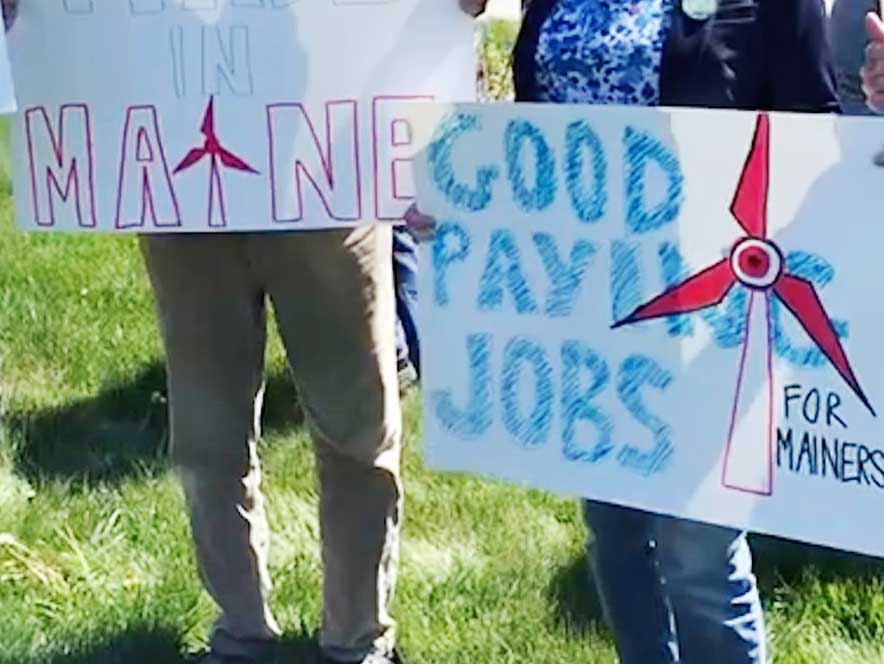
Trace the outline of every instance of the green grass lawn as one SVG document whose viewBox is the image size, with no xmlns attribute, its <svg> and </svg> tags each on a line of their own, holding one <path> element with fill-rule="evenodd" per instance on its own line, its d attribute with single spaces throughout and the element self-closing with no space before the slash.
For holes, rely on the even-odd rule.
<svg viewBox="0 0 884 664">
<path fill-rule="evenodd" d="M 164 457 L 167 436 L 162 361 L 149 291 L 135 243 L 129 239 L 23 235 L 13 229 L 8 183 L 0 191 L 0 664 L 187 663 L 204 643 L 215 612 L 195 577 L 181 495 Z M 403 647 L 413 662 L 438 664 L 573 663 L 613 662 L 613 652 L 590 589 L 582 550 L 583 530 L 575 502 L 480 481 L 433 474 L 422 465 L 417 399 L 407 403 L 406 481 L 407 509 L 400 590 L 396 604 Z M 777 664 L 834 664 L 884 662 L 884 564 L 768 540 L 755 540 Z M 263 453 L 272 529 L 273 604 L 286 635 L 279 662 L 308 662 L 319 614 L 320 573 L 314 465 L 276 337 L 268 350 L 270 372 Z M 500 63 L 513 29 L 496 25 L 494 42 L 485 48 L 494 65 L 487 76 L 489 95 L 507 94 Z"/>
</svg>

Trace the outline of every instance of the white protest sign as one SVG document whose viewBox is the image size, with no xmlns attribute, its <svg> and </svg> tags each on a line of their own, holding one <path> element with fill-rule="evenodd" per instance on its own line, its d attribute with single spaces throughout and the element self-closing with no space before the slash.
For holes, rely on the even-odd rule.
<svg viewBox="0 0 884 664">
<path fill-rule="evenodd" d="M 884 508 L 884 427 L 875 410 L 884 413 L 882 330 L 884 326 L 884 170 L 872 162 L 884 139 L 884 122 L 868 119 L 710 111 L 522 105 L 439 107 L 421 109 L 417 132 L 424 149 L 416 164 L 420 208 L 440 221 L 436 239 L 424 252 L 421 310 L 426 452 L 435 469 L 475 472 L 554 491 L 883 556 L 884 532 L 870 523 Z"/>
<path fill-rule="evenodd" d="M 424 100 L 462 101 L 473 99 L 475 75 L 471 19 L 461 12 L 455 0 L 136 0 L 105 2 L 90 0 L 26 0 L 9 35 L 13 70 L 21 112 L 16 129 L 15 197 L 18 222 L 26 229 L 98 232 L 194 232 L 316 229 L 398 220 L 413 198 L 412 131 L 402 109 L 406 104 Z"/>
</svg>

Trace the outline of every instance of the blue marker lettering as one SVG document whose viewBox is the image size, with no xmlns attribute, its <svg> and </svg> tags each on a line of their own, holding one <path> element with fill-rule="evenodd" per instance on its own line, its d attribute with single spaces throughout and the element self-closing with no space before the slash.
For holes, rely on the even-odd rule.
<svg viewBox="0 0 884 664">
<path fill-rule="evenodd" d="M 775 297 L 771 297 L 771 311 L 775 352 L 781 358 L 798 367 L 820 367 L 830 362 L 814 343 L 804 346 L 798 346 L 789 337 L 785 330 L 782 303 Z M 786 268 L 793 275 L 807 280 L 821 289 L 833 281 L 835 275 L 835 269 L 831 264 L 819 255 L 801 251 L 790 251 L 786 257 Z M 848 337 L 849 329 L 846 321 L 832 320 L 833 326 L 838 336 L 843 339 Z M 786 316 L 792 316 L 787 311 Z"/>
<path fill-rule="evenodd" d="M 663 143 L 646 133 L 627 127 L 624 134 L 624 142 L 626 153 L 625 191 L 627 208 L 626 224 L 633 233 L 642 234 L 658 229 L 674 221 L 678 216 L 683 200 L 683 176 L 678 158 Z M 650 210 L 647 206 L 645 184 L 649 162 L 654 162 L 660 166 L 668 180 L 666 196 L 664 200 Z"/>
<path fill-rule="evenodd" d="M 448 268 L 452 263 L 464 261 L 470 252 L 470 237 L 466 229 L 461 225 L 450 222 L 445 222 L 438 225 L 432 248 L 434 295 L 435 305 L 442 307 L 447 306 L 449 302 L 449 296 L 446 277 Z M 453 241 L 456 246 L 451 246 Z"/>
<path fill-rule="evenodd" d="M 565 317 L 571 314 L 584 276 L 595 250 L 594 244 L 584 240 L 577 240 L 572 247 L 568 264 L 562 262 L 554 235 L 545 233 L 535 233 L 533 239 L 540 255 L 551 286 L 546 298 L 545 313 L 551 317 Z"/>
<path fill-rule="evenodd" d="M 619 371 L 617 389 L 620 400 L 635 419 L 653 433 L 654 447 L 649 451 L 644 451 L 636 446 L 625 444 L 616 456 L 622 466 L 645 476 L 662 472 L 672 457 L 673 450 L 670 427 L 658 417 L 649 412 L 644 403 L 641 394 L 641 388 L 646 384 L 660 390 L 667 390 L 673 379 L 672 374 L 658 365 L 656 361 L 646 356 L 635 355 L 629 357 L 622 363 Z"/>
<path fill-rule="evenodd" d="M 457 113 L 442 121 L 434 139 L 428 149 L 429 174 L 436 187 L 453 206 L 461 210 L 475 212 L 487 209 L 492 199 L 492 184 L 499 176 L 499 169 L 494 166 L 484 166 L 476 169 L 475 184 L 472 188 L 457 181 L 454 171 L 452 157 L 455 141 L 467 132 L 480 130 L 481 126 L 477 114 Z"/>
<path fill-rule="evenodd" d="M 514 200 L 526 213 L 544 210 L 554 201 L 556 190 L 555 161 L 553 152 L 540 129 L 528 121 L 522 120 L 513 120 L 508 123 L 505 133 L 505 150 L 509 179 Z M 522 163 L 525 142 L 530 142 L 533 147 L 535 164 L 535 181 L 533 187 L 528 187 Z"/>
<path fill-rule="evenodd" d="M 613 449 L 612 439 L 613 425 L 611 418 L 593 404 L 593 400 L 603 391 L 609 381 L 609 370 L 604 360 L 584 343 L 571 340 L 564 343 L 561 350 L 562 370 L 562 394 L 561 398 L 563 454 L 568 460 L 595 463 L 609 455 Z M 577 439 L 577 424 L 582 421 L 589 422 L 596 428 L 598 436 L 594 444 L 581 444 Z M 588 371 L 590 376 L 589 384 L 584 387 L 581 383 L 581 374 L 584 369 Z"/>
<path fill-rule="evenodd" d="M 492 343 L 490 334 L 472 334 L 467 337 L 467 346 L 469 369 L 469 397 L 465 408 L 461 410 L 454 405 L 450 390 L 434 391 L 430 396 L 433 412 L 443 429 L 467 441 L 482 436 L 492 426 L 492 402 L 491 355 Z"/>
<path fill-rule="evenodd" d="M 689 276 L 679 252 L 677 245 L 667 242 L 662 242 L 659 247 L 658 252 L 663 280 L 667 288 L 671 288 L 679 284 Z M 674 315 L 667 317 L 667 332 L 672 337 L 689 337 L 693 335 L 694 330 L 690 315 Z"/>
<path fill-rule="evenodd" d="M 477 307 L 482 311 L 498 310 L 502 306 L 505 286 L 512 296 L 517 312 L 521 314 L 536 312 L 538 308 L 521 265 L 521 256 L 514 236 L 511 231 L 499 229 L 492 232 L 486 263 L 481 278 Z"/>
<path fill-rule="evenodd" d="M 503 421 L 507 430 L 517 442 L 524 446 L 533 447 L 545 444 L 548 440 L 553 418 L 553 385 L 552 368 L 542 347 L 530 340 L 523 338 L 515 338 L 507 344 L 504 354 L 501 391 L 503 410 Z M 528 418 L 523 417 L 520 411 L 519 396 L 519 389 L 522 367 L 528 364 L 534 377 L 534 406 Z"/>
<path fill-rule="evenodd" d="M 637 243 L 630 243 L 616 240 L 611 243 L 610 282 L 610 289 L 612 305 L 612 321 L 620 321 L 626 318 L 642 304 L 642 275 L 639 267 L 638 256 L 639 247 Z"/>
<path fill-rule="evenodd" d="M 567 126 L 565 141 L 566 145 L 565 168 L 566 185 L 574 212 L 579 220 L 585 223 L 595 223 L 604 217 L 607 200 L 607 163 L 605 153 L 601 142 L 597 135 L 585 121 L 575 121 Z M 587 191 L 584 187 L 586 164 L 584 147 L 589 149 L 591 185 Z"/>
</svg>

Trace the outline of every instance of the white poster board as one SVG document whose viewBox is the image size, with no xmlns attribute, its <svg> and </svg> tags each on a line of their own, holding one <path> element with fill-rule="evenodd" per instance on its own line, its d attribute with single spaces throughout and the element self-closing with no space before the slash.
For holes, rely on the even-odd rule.
<svg viewBox="0 0 884 664">
<path fill-rule="evenodd" d="M 472 100 L 475 74 L 471 19 L 459 11 L 455 0 L 96 0 L 26 0 L 9 35 L 13 70 L 21 112 L 15 131 L 16 160 L 14 182 L 18 223 L 28 230 L 97 232 L 214 232 L 317 229 L 397 220 L 413 199 L 411 129 L 402 111 L 405 104 L 423 100 Z"/>
<path fill-rule="evenodd" d="M 436 239 L 423 253 L 421 316 L 426 453 L 436 469 L 474 472 L 548 490 L 884 556 L 884 530 L 869 524 L 884 508 L 884 411 L 882 332 L 884 328 L 884 169 L 872 163 L 884 141 L 884 121 L 868 119 L 713 111 L 514 105 L 438 107 L 420 109 L 419 207 L 440 221 Z"/>
</svg>

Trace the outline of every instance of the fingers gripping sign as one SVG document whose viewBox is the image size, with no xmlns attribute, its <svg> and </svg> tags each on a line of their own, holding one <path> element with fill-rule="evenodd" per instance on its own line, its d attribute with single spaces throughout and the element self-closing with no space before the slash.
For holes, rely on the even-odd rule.
<svg viewBox="0 0 884 664">
<path fill-rule="evenodd" d="M 422 243 L 428 242 L 434 238 L 437 226 L 437 222 L 435 218 L 431 216 L 423 214 L 416 205 L 412 205 L 406 212 L 404 216 L 405 223 L 408 230 L 417 241 Z"/>
<path fill-rule="evenodd" d="M 866 24 L 869 40 L 866 50 L 866 57 L 865 64 L 861 71 L 863 88 L 869 107 L 876 112 L 884 112 L 884 21 L 879 13 L 870 12 L 866 18 Z"/>
</svg>

